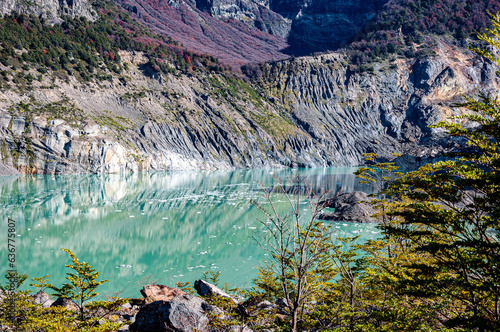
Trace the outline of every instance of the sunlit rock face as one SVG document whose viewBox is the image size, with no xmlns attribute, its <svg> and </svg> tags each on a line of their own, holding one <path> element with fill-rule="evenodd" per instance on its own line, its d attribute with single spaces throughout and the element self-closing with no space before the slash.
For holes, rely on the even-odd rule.
<svg viewBox="0 0 500 332">
<path fill-rule="evenodd" d="M 96 16 L 89 2 L 85 0 L 36 0 L 32 1 L 12 0 L 0 0 L 0 13 L 2 16 L 14 12 L 25 14 L 27 15 L 32 14 L 38 17 L 46 19 L 49 23 L 57 23 L 62 22 L 61 16 L 69 16 L 73 18 L 78 17 L 84 17 L 88 20 L 95 21 Z"/>
<path fill-rule="evenodd" d="M 293 49 L 292 52 L 296 54 L 317 51 L 333 50 L 347 43 L 373 18 L 388 0 L 289 0 L 276 0 L 271 2 L 270 8 L 285 18 L 292 21 L 291 30 L 289 36 L 289 41 Z"/>
</svg>

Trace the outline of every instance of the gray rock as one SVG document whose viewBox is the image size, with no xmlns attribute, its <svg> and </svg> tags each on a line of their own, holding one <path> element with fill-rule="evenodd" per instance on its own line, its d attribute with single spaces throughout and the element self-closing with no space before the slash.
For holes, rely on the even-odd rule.
<svg viewBox="0 0 500 332">
<path fill-rule="evenodd" d="M 31 14 L 46 19 L 50 23 L 58 23 L 62 22 L 61 16 L 65 15 L 70 16 L 73 18 L 78 17 L 84 17 L 88 20 L 92 21 L 96 19 L 96 15 L 92 8 L 91 4 L 86 0 L 36 0 L 29 3 L 21 0 L 0 0 L 0 12 L 3 16 L 12 12 L 16 12 L 29 15 Z"/>
<path fill-rule="evenodd" d="M 288 306 L 288 301 L 284 298 L 280 299 L 278 299 L 275 304 L 279 306 L 284 307 Z"/>
<path fill-rule="evenodd" d="M 39 290 L 36 294 L 32 295 L 31 296 L 34 302 L 38 304 L 42 305 L 43 308 L 47 308 L 51 306 L 55 301 L 51 299 L 51 297 L 47 294 L 41 290 Z"/>
<path fill-rule="evenodd" d="M 212 311 L 215 309 L 200 298 L 186 294 L 174 297 L 171 301 L 156 301 L 148 304 L 142 307 L 136 317 L 135 321 L 130 327 L 130 331 L 140 331 L 144 332 L 161 331 L 184 331 L 186 332 L 197 331 L 201 332 L 208 331 L 208 319 L 204 313 L 206 311 Z"/>
<path fill-rule="evenodd" d="M 234 325 L 227 327 L 225 331 L 228 332 L 253 332 L 253 330 L 249 328 L 245 325 Z"/>
<path fill-rule="evenodd" d="M 273 304 L 270 302 L 266 300 L 257 304 L 256 307 L 259 310 L 264 310 L 266 311 L 275 309 L 279 306 L 277 304 Z"/>
<path fill-rule="evenodd" d="M 130 331 L 130 325 L 127 325 L 127 324 L 123 326 L 116 331 L 120 332 L 125 332 Z"/>
<path fill-rule="evenodd" d="M 328 214 L 322 214 L 318 216 L 318 219 L 323 220 L 342 221 L 346 222 L 367 223 L 377 222 L 378 221 L 371 216 L 377 212 L 369 203 L 371 199 L 366 193 L 358 191 L 354 191 L 356 192 L 344 193 L 333 199 L 329 206 L 335 208 L 334 213 Z"/>
<path fill-rule="evenodd" d="M 226 293 L 216 286 L 207 282 L 203 280 L 200 279 L 195 281 L 194 286 L 194 287 L 199 295 L 204 296 L 216 296 L 231 299 L 236 303 L 240 302 L 236 299 L 236 296 L 232 296 Z"/>
</svg>

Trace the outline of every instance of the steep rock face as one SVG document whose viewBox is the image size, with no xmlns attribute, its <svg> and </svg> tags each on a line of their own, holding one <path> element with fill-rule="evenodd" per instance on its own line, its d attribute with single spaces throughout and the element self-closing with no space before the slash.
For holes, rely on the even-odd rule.
<svg viewBox="0 0 500 332">
<path fill-rule="evenodd" d="M 412 60 L 398 60 L 376 65 L 373 74 L 357 72 L 344 61 L 341 53 L 301 58 L 262 65 L 260 89 L 222 75 L 196 76 L 154 75 L 150 77 L 144 76 L 143 67 L 147 59 L 140 54 L 120 53 L 122 60 L 128 63 L 127 80 L 82 84 L 71 78 L 67 82 L 47 77 L 40 82 L 34 81 L 32 91 L 5 91 L 0 93 L 0 161 L 25 173 L 104 173 L 137 171 L 277 167 L 349 166 L 362 164 L 362 153 L 373 152 L 389 158 L 392 152 L 415 156 L 404 159 L 406 163 L 436 156 L 444 151 L 458 147 L 460 143 L 447 137 L 442 131 L 427 127 L 450 115 L 461 113 L 460 109 L 449 109 L 450 104 L 461 100 L 461 93 L 474 93 L 476 88 L 495 90 L 499 84 L 492 64 L 480 61 L 472 62 L 473 57 L 442 43 L 435 56 Z M 68 111 L 52 114 L 54 107 L 68 107 Z M 29 112 L 19 106 L 21 101 L 33 109 Z M 38 105 L 45 105 L 43 113 Z"/>
<path fill-rule="evenodd" d="M 38 17 L 42 17 L 51 23 L 57 23 L 62 22 L 60 16 L 80 17 L 84 17 L 90 20 L 95 20 L 95 14 L 90 3 L 86 0 L 37 0 L 33 1 L 11 0 L 0 0 L 0 13 L 2 16 L 14 12 L 22 13 L 27 15 L 32 14 Z"/>
</svg>

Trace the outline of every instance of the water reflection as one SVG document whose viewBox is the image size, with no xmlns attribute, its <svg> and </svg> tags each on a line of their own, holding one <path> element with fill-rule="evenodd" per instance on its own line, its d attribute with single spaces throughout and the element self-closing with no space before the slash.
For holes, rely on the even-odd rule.
<svg viewBox="0 0 500 332">
<path fill-rule="evenodd" d="M 90 175 L 44 176 L 11 178 L 0 177 L 0 207 L 3 218 L 11 217 L 17 221 L 16 268 L 32 277 L 52 274 L 51 281 L 59 285 L 64 279 L 68 257 L 60 248 L 70 248 L 80 259 L 90 262 L 109 281 L 102 289 L 112 292 L 123 291 L 121 296 L 139 296 L 137 282 L 150 274 L 161 283 L 170 284 L 175 281 L 194 281 L 203 271 L 220 269 L 222 280 L 240 286 L 248 286 L 255 273 L 255 268 L 264 253 L 252 240 L 252 234 L 260 228 L 256 218 L 261 215 L 247 202 L 251 198 L 258 198 L 261 193 L 257 180 L 267 187 L 273 184 L 272 176 L 285 177 L 300 173 L 317 191 L 322 187 L 336 191 L 339 182 L 346 191 L 361 190 L 370 191 L 369 187 L 360 184 L 352 174 L 353 168 L 320 168 L 299 170 L 249 170 Z M 377 233 L 373 225 L 356 225 L 340 224 L 335 226 L 339 232 L 371 238 Z M 0 235 L 1 243 L 7 243 L 7 224 Z M 2 248 L 0 260 L 7 263 L 6 250 Z M 6 264 L 1 264 L 0 274 L 5 274 Z M 280 209 L 286 208 L 282 203 L 278 203 Z"/>
</svg>

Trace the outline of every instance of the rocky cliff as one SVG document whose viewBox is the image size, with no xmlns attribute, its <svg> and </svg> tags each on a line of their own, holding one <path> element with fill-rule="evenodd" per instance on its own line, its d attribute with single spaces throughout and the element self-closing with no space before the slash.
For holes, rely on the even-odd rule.
<svg viewBox="0 0 500 332">
<path fill-rule="evenodd" d="M 458 143 L 450 140 L 440 131 L 426 127 L 452 114 L 458 114 L 461 110 L 449 108 L 450 103 L 460 100 L 461 94 L 474 92 L 477 87 L 495 89 L 498 83 L 493 66 L 479 60 L 473 61 L 472 55 L 454 49 L 446 43 L 440 43 L 436 50 L 436 55 L 412 60 L 401 59 L 377 64 L 373 73 L 359 73 L 339 54 L 299 58 L 259 66 L 260 84 L 253 85 L 226 74 L 197 75 L 145 74 L 146 58 L 140 53 L 120 53 L 129 70 L 121 77 L 114 77 L 111 82 L 82 83 L 71 77 L 61 79 L 47 74 L 39 81 L 34 81 L 31 90 L 16 89 L 0 92 L 0 161 L 26 173 L 68 173 L 87 172 L 100 173 L 128 171 L 206 169 L 241 167 L 311 166 L 333 166 L 356 165 L 362 163 L 362 153 L 373 152 L 387 156 L 395 152 L 424 158 L 435 156 L 444 150 L 456 147 Z"/>
<path fill-rule="evenodd" d="M 387 0 L 299 0 L 292 1 L 288 0 L 276 0 L 271 2 L 270 9 L 271 9 L 285 18 L 292 21 L 291 30 L 288 36 L 290 47 L 289 53 L 296 54 L 306 54 L 317 51 L 334 50 L 350 41 L 383 7 Z"/>
<path fill-rule="evenodd" d="M 12 0 L 0 0 L 0 15 L 9 14 L 13 12 L 22 13 L 28 15 L 32 14 L 38 17 L 46 19 L 49 23 L 57 23 L 62 22 L 61 16 L 69 16 L 73 18 L 78 17 L 84 17 L 90 21 L 95 20 L 96 16 L 90 4 L 87 0 L 38 0 L 34 1 Z"/>
<path fill-rule="evenodd" d="M 321 146 L 332 154 L 327 158 L 335 164 L 359 164 L 361 153 L 372 152 L 389 157 L 389 153 L 427 157 L 436 155 L 443 150 L 456 148 L 458 143 L 446 136 L 438 129 L 430 129 L 429 126 L 450 116 L 460 114 L 461 110 L 449 107 L 452 103 L 462 101 L 461 94 L 474 94 L 477 87 L 496 94 L 498 83 L 494 68 L 490 63 L 477 60 L 467 51 L 462 51 L 446 43 L 439 42 L 434 55 L 411 60 L 401 59 L 377 63 L 372 73 L 356 73 L 357 67 L 344 65 L 341 53 L 285 61 L 266 66 L 262 80 L 267 83 L 268 91 L 290 110 L 297 126 L 308 133 L 315 141 L 317 146 Z"/>
</svg>

